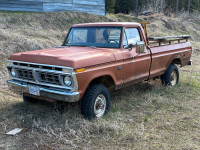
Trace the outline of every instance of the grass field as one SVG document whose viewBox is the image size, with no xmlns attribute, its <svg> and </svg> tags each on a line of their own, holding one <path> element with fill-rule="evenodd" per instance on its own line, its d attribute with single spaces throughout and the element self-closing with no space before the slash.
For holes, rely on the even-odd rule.
<svg viewBox="0 0 200 150">
<path fill-rule="evenodd" d="M 198 20 L 190 21 L 185 18 L 169 18 L 162 15 L 158 15 L 136 19 L 130 16 L 118 15 L 112 15 L 110 14 L 105 17 L 98 18 L 98 16 L 75 13 L 20 13 L 0 12 L 0 43 L 1 78 L 0 99 L 0 149 L 40 149 L 44 150 L 65 149 L 125 149 L 148 150 L 150 149 L 157 150 L 165 149 L 170 150 L 193 150 L 200 149 L 200 64 L 200 52 L 198 39 L 200 35 L 199 31 L 200 25 Z M 182 34 L 190 34 L 194 37 L 190 40 L 194 46 L 193 55 L 193 66 L 188 66 L 180 69 L 180 81 L 178 85 L 174 87 L 163 87 L 159 80 L 139 83 L 118 91 L 111 93 L 111 111 L 103 118 L 93 121 L 89 121 L 83 118 L 80 112 L 80 103 L 66 104 L 63 110 L 59 108 L 63 105 L 55 105 L 45 102 L 41 102 L 34 104 L 24 103 L 19 95 L 10 92 L 5 85 L 5 81 L 8 77 L 6 72 L 5 65 L 6 60 L 9 55 L 16 52 L 51 47 L 61 45 L 63 39 L 70 25 L 74 23 L 85 22 L 93 22 L 95 21 L 151 21 L 149 28 L 150 34 L 154 36 L 158 36 Z M 4 134 L 15 128 L 23 128 L 26 130 L 15 136 L 9 136 Z"/>
</svg>

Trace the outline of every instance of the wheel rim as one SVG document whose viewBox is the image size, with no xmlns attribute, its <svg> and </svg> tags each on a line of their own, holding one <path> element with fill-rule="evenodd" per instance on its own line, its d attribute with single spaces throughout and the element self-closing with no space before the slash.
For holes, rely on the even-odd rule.
<svg viewBox="0 0 200 150">
<path fill-rule="evenodd" d="M 170 82 L 172 86 L 176 85 L 177 81 L 177 75 L 176 71 L 173 71 L 170 77 Z"/>
<path fill-rule="evenodd" d="M 102 116 L 103 116 L 104 112 L 105 114 L 106 104 L 106 99 L 104 95 L 100 94 L 101 95 L 98 95 L 95 101 L 94 108 L 94 112 L 96 117 L 98 118 Z"/>
</svg>

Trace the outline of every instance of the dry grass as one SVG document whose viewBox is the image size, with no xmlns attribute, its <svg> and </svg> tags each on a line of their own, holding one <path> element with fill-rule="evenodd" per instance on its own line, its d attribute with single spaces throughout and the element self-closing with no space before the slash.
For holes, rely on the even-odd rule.
<svg viewBox="0 0 200 150">
<path fill-rule="evenodd" d="M 1 99 L 0 114 L 0 148 L 15 149 L 159 149 L 200 149 L 199 141 L 200 119 L 200 83 L 197 77 L 198 77 L 200 71 L 200 67 L 197 74 L 193 73 L 191 78 L 191 72 L 182 72 L 180 83 L 178 86 L 172 88 L 168 87 L 162 87 L 158 81 L 154 82 L 137 84 L 119 91 L 112 93 L 112 101 L 111 110 L 109 114 L 103 118 L 92 122 L 86 120 L 80 115 L 79 104 L 66 104 L 64 110 L 59 109 L 60 105 L 56 106 L 48 103 L 29 104 L 23 103 L 21 97 L 15 95 L 6 90 L 3 90 L 0 95 Z M 24 128 L 27 130 L 16 136 L 8 136 L 4 134 L 16 127 Z"/>
<path fill-rule="evenodd" d="M 4 87 L 0 87 L 0 149 L 41 149 L 45 150 L 62 149 L 134 149 L 143 150 L 156 149 L 154 150 L 167 149 L 171 150 L 180 149 L 200 149 L 200 117 L 200 68 L 199 64 L 200 56 L 200 52 L 197 48 L 199 44 L 198 40 L 199 36 L 198 23 L 189 21 L 182 19 L 168 18 L 161 15 L 146 17 L 142 17 L 137 21 L 146 20 L 153 22 L 150 26 L 151 35 L 173 35 L 185 33 L 189 33 L 193 35 L 192 42 L 195 46 L 193 56 L 194 64 L 192 67 L 188 66 L 181 69 L 180 83 L 173 88 L 161 86 L 160 81 L 143 82 L 112 93 L 111 109 L 110 113 L 101 119 L 94 121 L 85 120 L 80 114 L 79 103 L 65 105 L 63 110 L 63 105 L 55 105 L 48 103 L 41 102 L 36 104 L 28 104 L 23 102 L 20 96 L 10 92 Z M 60 45 L 70 25 L 74 23 L 96 21 L 131 21 L 136 19 L 130 16 L 116 15 L 110 15 L 101 18 L 91 15 L 72 13 L 13 13 L 0 13 L 0 44 L 0 53 L 1 69 L 5 71 L 5 62 L 7 57 L 14 52 L 44 48 Z M 9 136 L 4 134 L 15 128 L 25 128 L 26 130 L 15 136 Z M 1 72 L 4 76 L 2 80 L 2 85 L 8 75 L 2 71 Z"/>
</svg>

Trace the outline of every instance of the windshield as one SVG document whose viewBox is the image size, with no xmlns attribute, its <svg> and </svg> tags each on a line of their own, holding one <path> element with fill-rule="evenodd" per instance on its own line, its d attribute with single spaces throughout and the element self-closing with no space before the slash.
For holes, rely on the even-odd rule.
<svg viewBox="0 0 200 150">
<path fill-rule="evenodd" d="M 119 48 L 120 46 L 121 40 L 120 42 L 121 32 L 122 28 L 120 27 L 82 27 L 80 28 L 72 28 L 65 41 L 63 45 L 64 46 L 83 46 L 94 47 L 111 48 Z"/>
</svg>

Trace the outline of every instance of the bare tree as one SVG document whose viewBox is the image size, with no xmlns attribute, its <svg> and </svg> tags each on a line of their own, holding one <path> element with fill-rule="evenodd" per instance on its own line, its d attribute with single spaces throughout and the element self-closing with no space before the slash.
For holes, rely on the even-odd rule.
<svg viewBox="0 0 200 150">
<path fill-rule="evenodd" d="M 190 12 L 190 8 L 191 0 L 188 0 L 188 7 L 187 12 L 189 13 Z"/>
<path fill-rule="evenodd" d="M 146 0 L 145 2 L 147 3 L 143 3 L 142 6 L 142 13 L 143 11 L 156 12 L 164 12 L 166 5 L 166 4 L 165 0 Z"/>
<path fill-rule="evenodd" d="M 176 0 L 176 18 L 178 16 L 178 12 L 179 4 L 179 0 Z"/>
<path fill-rule="evenodd" d="M 151 7 L 153 8 L 154 12 L 162 12 L 164 10 L 165 6 L 165 0 L 152 0 L 151 3 Z"/>
<path fill-rule="evenodd" d="M 136 9 L 135 16 L 137 19 L 138 15 L 138 0 L 136 0 Z"/>
</svg>

